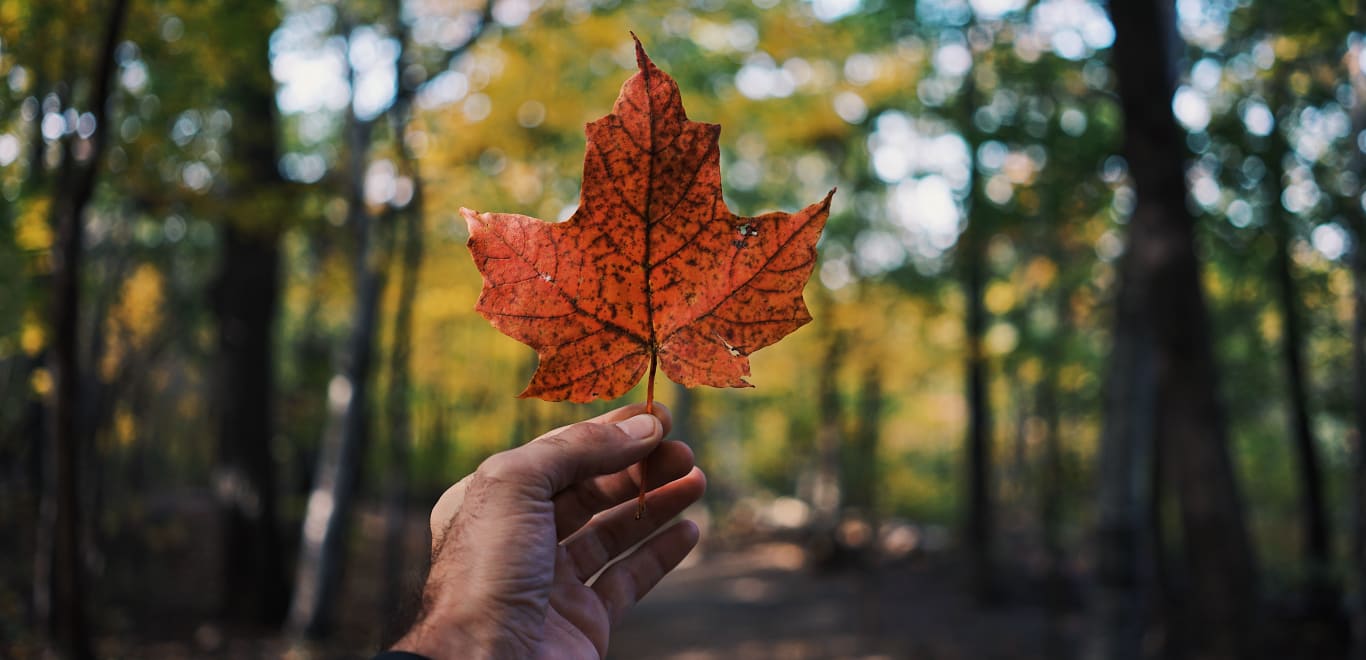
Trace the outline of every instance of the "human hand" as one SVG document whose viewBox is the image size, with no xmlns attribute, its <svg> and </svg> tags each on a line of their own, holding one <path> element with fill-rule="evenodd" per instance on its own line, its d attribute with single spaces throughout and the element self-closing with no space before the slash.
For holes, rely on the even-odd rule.
<svg viewBox="0 0 1366 660">
<path fill-rule="evenodd" d="M 686 444 L 662 440 L 672 425 L 668 410 L 656 402 L 654 416 L 643 414 L 644 404 L 629 405 L 588 421 L 556 429 L 523 446 L 491 456 L 476 471 L 447 490 L 431 512 L 432 562 L 418 622 L 393 648 L 436 658 L 588 658 L 605 656 L 612 626 L 697 544 L 698 528 L 686 520 L 661 532 L 603 572 L 603 567 L 663 526 L 702 495 L 706 482 Z M 641 460 L 645 460 L 648 491 L 644 518 L 635 519 Z"/>
</svg>

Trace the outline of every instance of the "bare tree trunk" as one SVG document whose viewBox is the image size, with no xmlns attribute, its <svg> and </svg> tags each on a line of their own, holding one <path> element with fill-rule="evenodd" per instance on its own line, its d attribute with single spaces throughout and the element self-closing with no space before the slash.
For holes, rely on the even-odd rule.
<svg viewBox="0 0 1366 660">
<path fill-rule="evenodd" d="M 977 237 L 965 238 L 968 244 L 966 257 L 967 339 L 969 345 L 967 365 L 967 394 L 969 413 L 967 441 L 968 501 L 967 539 L 971 556 L 973 591 L 979 602 L 989 602 L 995 599 L 996 581 L 993 544 L 994 512 L 991 483 L 992 441 L 992 421 L 987 392 L 988 380 L 983 338 L 985 327 L 985 312 L 982 301 L 985 277 L 982 251 Z"/>
<path fill-rule="evenodd" d="M 812 554 L 818 564 L 828 564 L 839 560 L 840 551 L 835 537 L 844 500 L 842 474 L 843 415 L 838 389 L 837 374 L 846 353 L 847 343 L 844 331 L 834 328 L 828 336 L 817 382 L 818 425 L 816 432 L 816 463 L 811 497 L 814 515 Z"/>
<path fill-rule="evenodd" d="M 1146 629 L 1145 614 L 1153 596 L 1144 590 L 1147 559 L 1160 550 L 1144 533 L 1152 499 L 1149 476 L 1155 467 L 1153 418 L 1156 396 L 1155 347 L 1127 284 L 1121 282 L 1115 313 L 1113 338 L 1104 397 L 1104 419 L 1098 454 L 1098 505 L 1096 579 L 1097 590 L 1095 635 L 1087 657 L 1097 660 L 1135 660 L 1142 657 L 1142 640 Z"/>
<path fill-rule="evenodd" d="M 56 502 L 54 450 L 50 447 L 53 429 L 49 428 L 50 407 L 45 401 L 30 408 L 30 428 L 37 432 L 30 434 L 31 450 L 34 457 L 34 476 L 38 495 L 35 524 L 32 606 L 36 629 L 48 634 L 54 633 L 53 600 L 55 593 L 54 575 Z M 27 175 L 21 190 L 21 198 L 28 198 L 42 189 L 48 177 L 48 167 L 46 162 L 47 142 L 41 131 L 42 113 L 35 113 L 30 130 L 31 139 Z M 43 45 L 47 45 L 47 29 L 53 18 L 45 11 L 34 13 L 33 32 L 35 39 L 43 39 Z M 39 94 L 50 86 L 42 77 L 43 67 L 36 67 L 35 98 L 43 98 Z M 45 349 L 29 368 L 35 370 L 52 361 L 50 349 Z M 65 84 L 51 85 L 60 105 L 65 105 Z M 70 49 L 63 49 L 61 73 L 69 70 Z M 52 273 L 36 277 L 35 286 L 51 285 Z M 40 3 L 35 9 L 45 10 L 48 6 Z"/>
<path fill-rule="evenodd" d="M 212 296 L 219 327 L 216 380 L 218 456 L 215 472 L 215 488 L 222 528 L 223 557 L 220 602 L 222 616 L 234 621 L 279 625 L 288 599 L 276 513 L 276 487 L 272 454 L 274 373 L 273 366 L 273 332 L 279 286 L 278 236 L 272 232 L 264 235 L 243 231 L 228 221 L 220 233 L 222 260 Z M 242 117 L 243 126 L 250 126 L 249 118 Z"/>
<path fill-rule="evenodd" d="M 1357 586 L 1352 623 L 1354 644 L 1353 657 L 1359 660 L 1366 660 L 1366 243 L 1362 242 L 1366 234 L 1366 221 L 1359 217 L 1353 259 L 1354 283 L 1354 319 L 1352 357 L 1354 369 L 1354 396 L 1355 422 L 1352 463 L 1352 477 L 1350 489 L 1352 503 L 1353 533 L 1351 552 L 1351 564 Z M 1363 103 L 1363 96 L 1358 96 L 1358 103 Z"/>
<path fill-rule="evenodd" d="M 269 73 L 269 37 L 278 21 L 271 0 L 254 0 L 232 10 L 230 38 L 240 40 L 224 44 L 224 50 L 240 58 L 230 69 L 227 86 L 235 122 L 229 141 L 234 167 L 225 187 L 232 198 L 256 200 L 257 204 L 228 204 L 229 211 L 221 221 L 219 269 L 208 296 L 218 323 L 218 347 L 213 378 L 216 403 L 217 462 L 214 477 L 223 548 L 219 602 L 221 615 L 229 620 L 275 626 L 282 621 L 288 602 L 288 587 L 277 515 L 277 487 L 273 456 L 275 425 L 274 333 L 280 285 L 279 224 L 259 218 L 260 202 L 280 193 L 284 183 L 279 174 L 274 84 Z"/>
<path fill-rule="evenodd" d="M 1309 412 L 1299 304 L 1300 297 L 1292 270 L 1290 247 L 1293 235 L 1290 219 L 1280 201 L 1284 191 L 1284 160 L 1287 150 L 1284 135 L 1278 130 L 1271 135 L 1272 147 L 1267 155 L 1269 170 L 1267 179 L 1272 239 L 1276 242 L 1272 266 L 1279 295 L 1277 301 L 1283 324 L 1282 348 L 1290 414 L 1290 430 L 1296 461 L 1300 490 L 1302 545 L 1307 571 L 1307 604 L 1312 617 L 1325 620 L 1335 617 L 1337 595 L 1331 576 L 1330 542 L 1331 536 L 1325 505 L 1321 462 Z M 1272 107 L 1279 107 L 1281 96 L 1279 87 L 1271 93 Z M 1281 75 L 1276 75 L 1276 84 L 1281 84 Z"/>
<path fill-rule="evenodd" d="M 399 171 L 412 180 L 413 195 L 407 206 L 397 213 L 403 224 L 404 240 L 400 263 L 398 299 L 395 315 L 389 366 L 391 378 L 386 404 L 389 417 L 389 473 L 386 478 L 385 549 L 385 595 L 381 607 L 403 609 L 407 604 L 403 565 L 408 493 L 409 457 L 412 441 L 411 404 L 411 373 L 410 369 L 413 308 L 423 253 L 423 186 L 417 161 L 406 145 L 405 134 L 411 117 L 411 102 L 417 87 L 403 79 L 403 72 L 412 57 L 410 33 L 402 19 L 399 0 L 393 0 L 391 8 L 400 47 L 395 70 L 398 87 L 394 104 L 389 112 L 390 124 L 400 158 Z"/>
<path fill-rule="evenodd" d="M 1352 659 L 1366 660 L 1366 214 L 1357 198 L 1353 196 L 1346 205 L 1354 234 L 1352 260 L 1354 304 L 1354 318 L 1352 344 L 1352 358 L 1354 378 L 1353 398 L 1355 414 L 1354 439 L 1349 444 L 1352 454 L 1352 477 L 1349 488 L 1352 531 L 1350 554 L 1351 573 L 1356 584 L 1356 592 L 1352 600 L 1351 625 L 1353 641 Z M 1348 77 L 1354 92 L 1352 111 L 1352 136 L 1366 132 L 1366 72 L 1359 66 L 1363 45 L 1359 39 L 1348 52 L 1346 58 Z M 1358 34 L 1366 33 L 1366 1 L 1359 0 L 1356 8 Z M 1359 149 L 1353 151 L 1352 171 L 1361 173 L 1366 165 L 1366 159 Z"/>
<path fill-rule="evenodd" d="M 963 289 L 966 307 L 965 328 L 967 351 L 965 368 L 968 423 L 966 439 L 967 497 L 965 537 L 970 557 L 972 590 L 979 604 L 988 604 L 997 598 L 997 580 L 994 553 L 994 510 L 992 488 L 993 424 L 988 390 L 989 386 L 988 366 L 983 341 L 988 319 L 983 300 L 987 277 L 985 259 L 986 227 L 986 204 L 976 160 L 970 166 L 970 198 L 967 227 L 959 241 L 958 256 L 963 273 Z M 976 155 L 981 139 L 971 121 L 978 98 L 970 74 L 965 84 L 963 122 L 971 154 Z"/>
<path fill-rule="evenodd" d="M 339 368 L 328 386 L 328 420 L 321 442 L 315 476 L 304 519 L 298 571 L 287 626 L 292 635 L 320 639 L 331 633 L 334 610 L 342 579 L 353 507 L 369 432 L 369 393 L 380 298 L 383 290 L 388 253 L 379 224 L 368 212 L 363 196 L 364 183 L 375 122 L 358 118 L 350 106 L 347 133 L 348 153 L 348 225 L 353 229 L 356 243 L 354 282 L 356 289 L 354 320 Z M 343 31 L 350 39 L 350 29 L 347 25 Z M 354 70 L 348 76 L 354 84 Z"/>
<path fill-rule="evenodd" d="M 883 363 L 879 360 L 870 360 L 864 369 L 859 395 L 858 412 L 852 445 L 853 453 L 852 460 L 854 468 L 851 477 L 847 480 L 850 504 L 862 510 L 864 516 L 871 522 L 877 519 L 877 501 L 879 474 L 877 461 L 880 442 L 883 405 Z"/>
<path fill-rule="evenodd" d="M 1110 3 L 1109 10 L 1117 33 L 1113 54 L 1125 120 L 1125 152 L 1132 170 L 1138 200 L 1130 225 L 1128 252 L 1122 277 L 1142 316 L 1140 321 L 1152 329 L 1157 365 L 1157 432 L 1169 456 L 1181 511 L 1183 537 L 1191 582 L 1190 602 L 1203 658 L 1248 658 L 1256 655 L 1255 635 L 1249 635 L 1257 612 L 1256 566 L 1244 521 L 1217 391 L 1217 375 L 1194 242 L 1194 223 L 1185 204 L 1184 145 L 1168 104 L 1173 90 L 1172 66 L 1162 45 L 1175 38 L 1173 5 L 1161 0 Z"/>
<path fill-rule="evenodd" d="M 1058 399 L 1059 379 L 1059 367 L 1064 355 L 1063 345 L 1066 339 L 1068 292 L 1060 282 L 1054 285 L 1059 290 L 1054 293 L 1058 320 L 1043 359 L 1043 374 L 1039 381 L 1036 398 L 1038 410 L 1045 428 L 1043 448 L 1040 502 L 1040 515 L 1044 547 L 1047 554 L 1047 601 L 1051 610 L 1056 614 L 1063 609 L 1064 587 L 1063 573 L 1065 560 L 1062 539 L 1062 507 L 1064 499 L 1063 478 L 1063 451 L 1061 433 L 1061 416 Z"/>
<path fill-rule="evenodd" d="M 62 655 L 73 659 L 92 656 L 85 608 L 86 584 L 81 546 L 80 469 L 80 448 L 88 444 L 80 437 L 82 411 L 78 337 L 84 213 L 93 196 L 96 179 L 110 131 L 109 102 L 113 92 L 114 54 L 127 14 L 128 0 L 114 0 L 108 11 L 104 37 L 91 73 L 93 91 L 88 101 L 97 128 L 83 155 L 84 163 L 77 163 L 69 135 L 63 145 L 62 177 L 54 199 L 52 223 L 58 233 L 53 256 L 54 279 L 52 320 L 53 338 L 50 356 L 55 383 L 52 400 L 52 440 L 55 462 L 54 483 L 55 501 L 50 522 L 53 529 L 53 594 L 49 599 L 53 606 L 57 645 Z"/>
<path fill-rule="evenodd" d="M 386 476 L 385 511 L 385 592 L 382 607 L 397 608 L 405 606 L 404 545 L 407 513 L 409 458 L 412 439 L 410 407 L 412 390 L 409 363 L 411 359 L 412 313 L 422 252 L 421 213 L 419 209 L 411 208 L 403 211 L 405 236 L 400 275 L 400 284 L 390 357 L 391 380 L 386 403 L 389 419 L 389 470 Z"/>
<path fill-rule="evenodd" d="M 994 545 L 995 510 L 992 484 L 993 424 L 989 392 L 988 365 L 983 342 L 988 319 L 983 300 L 988 274 L 985 262 L 987 207 L 976 157 L 983 138 L 972 121 L 979 102 L 974 75 L 970 73 L 966 78 L 960 100 L 959 122 L 973 160 L 969 165 L 969 199 L 966 207 L 967 225 L 958 242 L 956 259 L 961 272 L 965 307 L 965 338 L 967 349 L 965 364 L 966 398 L 968 417 L 965 441 L 966 505 L 963 531 L 970 562 L 970 586 L 978 604 L 990 604 L 998 598 Z"/>
</svg>

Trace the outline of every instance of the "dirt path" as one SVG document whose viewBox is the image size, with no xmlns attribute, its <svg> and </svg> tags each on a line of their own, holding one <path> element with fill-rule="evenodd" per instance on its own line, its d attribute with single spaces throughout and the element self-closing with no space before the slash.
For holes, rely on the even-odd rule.
<svg viewBox="0 0 1366 660">
<path fill-rule="evenodd" d="M 953 561 L 946 557 L 924 558 L 872 569 L 816 574 L 804 568 L 801 548 L 787 543 L 767 543 L 708 557 L 674 573 L 632 611 L 612 640 L 611 659 L 704 660 L 708 659 L 799 660 L 826 658 L 890 658 L 914 660 L 982 660 L 1049 659 L 1073 656 L 1075 632 L 1051 625 L 1044 609 L 1032 604 L 1014 604 L 986 610 L 975 608 L 962 586 L 965 582 Z"/>
</svg>

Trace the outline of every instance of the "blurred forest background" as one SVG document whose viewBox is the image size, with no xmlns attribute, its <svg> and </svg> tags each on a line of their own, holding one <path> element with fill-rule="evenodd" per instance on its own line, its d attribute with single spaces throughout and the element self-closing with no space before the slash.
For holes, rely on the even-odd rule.
<svg viewBox="0 0 1366 660">
<path fill-rule="evenodd" d="M 1366 140 L 1366 4 L 1353 0 L 672 0 L 0 0 L 0 575 L 0 656 L 139 657 L 365 656 L 391 634 L 425 569 L 427 507 L 487 455 L 612 406 L 516 400 L 537 358 L 472 312 L 481 281 L 467 253 L 459 206 L 565 219 L 577 205 L 586 122 L 605 114 L 635 66 L 629 30 L 679 83 L 691 118 L 720 124 L 726 202 L 739 214 L 796 209 L 839 186 L 807 295 L 816 322 L 754 358 L 753 391 L 666 389 L 661 395 L 710 476 L 703 547 L 613 638 L 620 657 L 1177 658 L 1366 658 L 1366 462 L 1358 443 L 1366 423 L 1366 228 L 1362 166 Z"/>
</svg>

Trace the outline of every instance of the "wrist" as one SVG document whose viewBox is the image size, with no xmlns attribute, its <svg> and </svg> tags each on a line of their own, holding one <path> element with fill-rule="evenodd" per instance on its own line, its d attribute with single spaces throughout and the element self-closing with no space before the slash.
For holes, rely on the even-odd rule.
<svg viewBox="0 0 1366 660">
<path fill-rule="evenodd" d="M 473 660 L 492 657 L 492 645 L 477 632 L 478 627 L 469 622 L 447 617 L 423 615 L 399 641 L 392 646 L 391 650 L 408 652 L 424 656 L 432 660 L 442 660 L 448 658 L 469 658 Z"/>
</svg>

